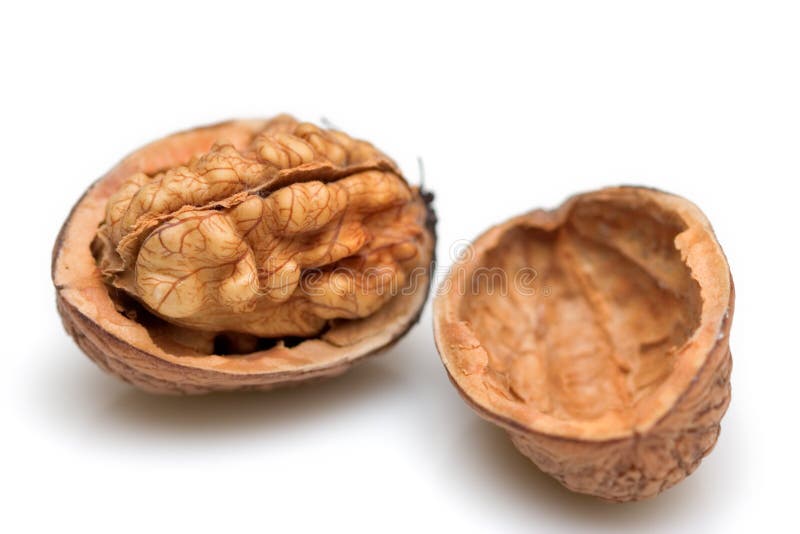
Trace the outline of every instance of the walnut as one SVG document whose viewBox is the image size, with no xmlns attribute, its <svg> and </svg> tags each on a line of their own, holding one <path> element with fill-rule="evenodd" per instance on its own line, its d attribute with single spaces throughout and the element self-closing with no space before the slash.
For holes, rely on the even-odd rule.
<svg viewBox="0 0 800 534">
<path fill-rule="evenodd" d="M 428 290 L 435 237 L 429 195 L 408 184 L 394 163 L 371 144 L 285 116 L 266 121 L 234 121 L 169 136 L 135 152 L 97 182 L 75 206 L 55 245 L 53 274 L 59 307 L 66 327 L 89 356 L 108 369 L 148 391 L 197 392 L 245 387 L 266 387 L 341 372 L 357 359 L 375 352 L 402 336 L 418 318 Z"/>
<path fill-rule="evenodd" d="M 730 397 L 731 358 L 728 341 L 734 306 L 734 292 L 727 261 L 707 219 L 697 207 L 680 197 L 645 188 L 619 187 L 574 196 L 555 211 L 533 211 L 492 228 L 474 242 L 472 250 L 453 266 L 434 302 L 435 339 L 442 359 L 454 385 L 480 415 L 508 431 L 517 449 L 571 490 L 615 501 L 637 500 L 655 495 L 688 476 L 714 447 Z"/>
</svg>

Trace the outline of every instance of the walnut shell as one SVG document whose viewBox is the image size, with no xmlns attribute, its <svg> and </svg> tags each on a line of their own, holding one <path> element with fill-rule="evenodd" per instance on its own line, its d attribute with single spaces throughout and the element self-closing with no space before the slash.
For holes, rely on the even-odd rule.
<svg viewBox="0 0 800 534">
<path fill-rule="evenodd" d="M 640 187 L 618 187 L 577 195 L 553 211 L 535 210 L 494 227 L 479 237 L 452 268 L 434 301 L 434 327 L 437 346 L 449 377 L 464 399 L 483 417 L 507 430 L 518 449 L 569 489 L 618 502 L 651 497 L 684 479 L 714 447 L 730 397 L 731 358 L 728 340 L 734 305 L 734 291 L 727 261 L 706 217 L 694 204 L 678 196 Z"/>
<path fill-rule="evenodd" d="M 220 390 L 263 389 L 341 373 L 363 357 L 377 353 L 399 339 L 418 320 L 429 290 L 435 242 L 435 216 L 429 203 L 433 196 L 407 184 L 392 160 L 366 142 L 284 116 L 268 120 L 231 121 L 170 135 L 130 154 L 89 188 L 71 211 L 54 245 L 52 271 L 57 303 L 65 328 L 84 352 L 102 368 L 147 391 L 162 393 L 203 393 Z"/>
</svg>

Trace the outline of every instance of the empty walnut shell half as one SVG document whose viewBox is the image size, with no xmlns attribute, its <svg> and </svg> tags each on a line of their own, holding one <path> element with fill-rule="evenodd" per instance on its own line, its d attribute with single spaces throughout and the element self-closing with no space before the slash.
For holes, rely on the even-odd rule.
<svg viewBox="0 0 800 534">
<path fill-rule="evenodd" d="M 677 196 L 646 188 L 616 187 L 574 196 L 554 211 L 536 210 L 494 227 L 479 237 L 455 264 L 441 286 L 434 305 L 435 339 L 449 377 L 464 398 L 481 416 L 505 429 L 520 452 L 571 490 L 615 501 L 637 500 L 655 495 L 688 476 L 715 444 L 729 400 L 731 360 L 728 338 L 734 308 L 734 291 L 727 261 L 704 214 L 692 203 Z"/>
<path fill-rule="evenodd" d="M 405 334 L 418 319 L 430 286 L 435 239 L 431 196 L 406 182 L 393 161 L 368 143 L 282 115 L 271 120 L 233 121 L 171 135 L 135 151 L 90 187 L 73 209 L 56 240 L 52 269 L 58 308 L 66 328 L 86 354 L 100 366 L 145 390 L 166 393 L 203 393 L 217 390 L 262 389 L 341 373 L 359 359 L 382 350 Z"/>
</svg>

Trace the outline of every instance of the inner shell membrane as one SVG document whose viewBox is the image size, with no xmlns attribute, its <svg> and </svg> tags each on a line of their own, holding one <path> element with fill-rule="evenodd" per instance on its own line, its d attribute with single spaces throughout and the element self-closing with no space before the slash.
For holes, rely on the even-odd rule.
<svg viewBox="0 0 800 534">
<path fill-rule="evenodd" d="M 494 248 L 484 254 L 459 309 L 462 320 L 468 321 L 489 356 L 485 379 L 488 392 L 563 420 L 592 420 L 602 417 L 628 427 L 637 420 L 637 407 L 657 390 L 671 373 L 683 346 L 699 325 L 701 306 L 700 289 L 675 246 L 675 237 L 687 228 L 683 221 L 654 205 L 627 206 L 610 200 L 577 200 L 563 224 L 551 232 L 520 225 L 508 231 Z"/>
</svg>

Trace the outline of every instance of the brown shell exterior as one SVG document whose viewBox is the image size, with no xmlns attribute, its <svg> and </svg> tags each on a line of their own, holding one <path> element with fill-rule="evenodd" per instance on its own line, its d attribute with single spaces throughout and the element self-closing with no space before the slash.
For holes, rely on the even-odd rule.
<svg viewBox="0 0 800 534">
<path fill-rule="evenodd" d="M 178 395 L 189 395 L 238 390 L 265 391 L 278 387 L 287 386 L 340 375 L 365 358 L 379 354 L 388 349 L 419 321 L 422 308 L 407 322 L 404 330 L 388 343 L 376 349 L 349 360 L 342 360 L 334 364 L 307 371 L 293 371 L 278 373 L 250 374 L 235 374 L 215 372 L 183 365 L 176 365 L 135 347 L 114 335 L 110 334 L 99 325 L 81 313 L 57 292 L 56 305 L 66 331 L 85 354 L 103 370 L 144 391 L 157 394 Z"/>
<path fill-rule="evenodd" d="M 377 343 L 356 343 L 357 348 L 347 354 L 347 347 L 336 343 L 347 339 L 358 326 L 353 326 L 341 336 L 329 342 L 312 340 L 312 348 L 307 341 L 291 348 L 282 345 L 257 353 L 227 357 L 211 356 L 232 361 L 232 366 L 218 370 L 194 364 L 195 358 L 187 358 L 185 363 L 179 358 L 170 361 L 152 351 L 140 348 L 120 335 L 111 332 L 99 321 L 82 312 L 67 294 L 68 287 L 58 283 L 59 272 L 71 266 L 60 259 L 71 224 L 82 209 L 82 205 L 93 192 L 100 190 L 101 197 L 110 195 L 110 191 L 102 192 L 106 182 L 118 169 L 137 166 L 137 159 L 151 158 L 158 161 L 153 168 L 161 168 L 192 154 L 175 142 L 183 137 L 199 137 L 206 148 L 216 141 L 216 132 L 234 137 L 248 133 L 264 122 L 248 120 L 219 123 L 177 133 L 145 146 L 129 155 L 114 169 L 94 183 L 76 203 L 64 223 L 54 244 L 51 270 L 56 291 L 56 305 L 66 331 L 86 355 L 102 369 L 149 393 L 179 395 L 238 390 L 266 390 L 340 375 L 356 363 L 369 356 L 379 354 L 390 347 L 418 322 L 430 288 L 431 269 L 434 263 L 436 217 L 432 207 L 433 194 L 420 190 L 419 195 L 427 210 L 426 229 L 428 233 L 430 258 L 426 274 L 428 283 L 419 288 L 408 305 L 398 307 L 401 316 L 386 319 L 393 327 L 391 335 L 380 337 Z M 328 359 L 319 365 L 302 365 L 278 371 L 253 372 L 251 368 L 244 372 L 236 367 L 235 358 L 270 357 L 292 361 L 298 353 L 312 354 L 329 349 L 333 352 L 347 356 Z M 97 286 L 102 277 L 97 269 L 86 276 Z"/>
<path fill-rule="evenodd" d="M 729 336 L 734 308 L 734 287 L 725 263 L 726 279 L 719 282 L 724 285 L 730 284 L 730 293 L 711 350 L 701 355 L 702 365 L 665 413 L 648 428 L 625 437 L 612 439 L 593 439 L 591 435 L 576 437 L 536 428 L 490 406 L 466 388 L 455 372 L 453 362 L 465 357 L 475 350 L 476 337 L 464 337 L 464 332 L 455 328 L 449 313 L 457 299 L 440 293 L 434 301 L 434 328 L 437 347 L 451 382 L 465 401 L 482 417 L 506 430 L 517 449 L 540 468 L 572 491 L 588 494 L 613 502 L 636 501 L 654 496 L 673 486 L 691 474 L 714 446 L 720 433 L 720 422 L 729 405 L 731 393 L 730 379 L 732 363 Z M 474 242 L 479 254 L 487 249 L 480 246 L 480 241 L 493 232 L 501 235 L 524 220 L 527 227 L 549 229 L 570 209 L 576 198 L 593 196 L 594 192 L 571 198 L 554 211 L 538 210 L 508 221 L 493 228 Z M 637 190 L 645 194 L 666 195 L 661 192 L 644 188 L 625 187 L 602 190 L 599 194 L 613 194 L 615 190 Z M 713 232 L 709 237 L 716 244 Z"/>
</svg>

